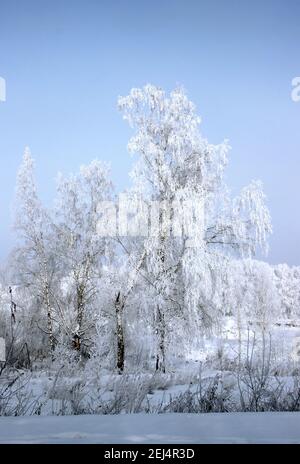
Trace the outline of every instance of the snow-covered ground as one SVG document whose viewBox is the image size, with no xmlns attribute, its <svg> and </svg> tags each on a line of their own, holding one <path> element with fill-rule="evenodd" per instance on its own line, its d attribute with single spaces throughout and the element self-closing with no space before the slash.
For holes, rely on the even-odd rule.
<svg viewBox="0 0 300 464">
<path fill-rule="evenodd" d="M 101 415 L 30 417 L 0 417 L 0 443 L 98 443 L 111 444 L 115 443 L 128 444 L 150 443 L 154 444 L 169 443 L 193 444 L 204 443 L 295 443 L 300 444 L 300 413 L 227 413 L 217 414 L 159 414 L 147 415 L 143 414 L 119 415 Z"/>
</svg>

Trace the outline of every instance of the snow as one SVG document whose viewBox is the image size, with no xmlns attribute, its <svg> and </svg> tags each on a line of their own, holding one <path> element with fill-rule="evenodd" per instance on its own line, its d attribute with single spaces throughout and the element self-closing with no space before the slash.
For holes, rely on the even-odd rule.
<svg viewBox="0 0 300 464">
<path fill-rule="evenodd" d="M 226 413 L 196 414 L 158 414 L 149 415 L 143 414 L 63 416 L 0 417 L 0 443 L 61 443 L 66 444 L 70 443 L 139 444 L 167 444 L 228 443 L 232 444 L 255 443 L 295 443 L 300 444 L 300 413 L 266 413 Z"/>
<path fill-rule="evenodd" d="M 147 85 L 141 89 L 133 89 L 128 96 L 119 98 L 119 108 L 134 131 L 127 148 L 136 155 L 132 173 L 132 188 L 119 194 L 119 203 L 106 164 L 96 161 L 82 167 L 77 175 L 59 176 L 53 208 L 46 208 L 39 197 L 30 150 L 26 149 L 17 181 L 14 228 L 18 234 L 18 244 L 0 275 L 0 360 L 5 358 L 1 353 L 1 337 L 5 337 L 7 350 L 5 363 L 0 375 L 0 443 L 300 443 L 300 413 L 232 413 L 236 411 L 299 411 L 300 373 L 300 267 L 274 266 L 253 259 L 258 248 L 267 249 L 267 239 L 272 230 L 271 221 L 260 182 L 254 181 L 233 199 L 225 175 L 229 146 L 227 141 L 218 145 L 211 145 L 199 130 L 200 119 L 183 89 L 177 89 L 168 95 L 158 87 Z M 80 343 L 74 345 L 74 334 L 79 337 Z M 231 411 L 218 415 L 212 411 Z"/>
</svg>

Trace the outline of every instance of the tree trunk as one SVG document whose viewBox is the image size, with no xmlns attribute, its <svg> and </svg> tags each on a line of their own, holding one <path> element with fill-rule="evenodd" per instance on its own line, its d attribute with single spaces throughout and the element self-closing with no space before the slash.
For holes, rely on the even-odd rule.
<svg viewBox="0 0 300 464">
<path fill-rule="evenodd" d="M 53 319 L 52 314 L 52 310 L 50 298 L 50 293 L 48 273 L 46 257 L 45 256 L 43 244 L 41 244 L 42 263 L 42 277 L 44 297 L 44 302 L 46 306 L 47 316 L 47 329 L 49 340 L 49 344 L 50 352 L 53 352 L 55 348 L 55 339 L 53 333 L 53 325 L 52 321 Z"/>
<path fill-rule="evenodd" d="M 84 311 L 84 295 L 85 289 L 83 284 L 79 284 L 77 288 L 77 326 L 78 326 L 76 330 L 79 337 L 81 337 L 83 332 L 82 330 Z"/>
<path fill-rule="evenodd" d="M 120 374 L 124 371 L 125 356 L 124 328 L 123 319 L 123 315 L 124 311 L 125 303 L 129 295 L 132 291 L 134 287 L 137 276 L 143 264 L 144 260 L 146 256 L 146 250 L 143 250 L 142 255 L 136 266 L 135 271 L 135 275 L 129 280 L 127 289 L 121 297 L 121 292 L 119 291 L 116 298 L 115 302 L 116 324 L 117 346 L 117 368 Z"/>
<path fill-rule="evenodd" d="M 123 301 L 122 303 L 120 291 L 116 298 L 115 304 L 116 318 L 116 322 L 117 344 L 117 368 L 120 374 L 121 373 L 122 373 L 124 369 L 125 347 L 124 340 L 123 315 L 124 303 Z"/>
<path fill-rule="evenodd" d="M 164 315 L 160 309 L 161 308 L 157 307 L 157 318 L 156 325 L 157 345 L 156 366 L 156 371 L 159 371 L 165 373 L 165 324 Z"/>
<path fill-rule="evenodd" d="M 49 343 L 50 351 L 53 352 L 55 348 L 55 341 L 53 333 L 52 313 L 52 310 L 50 301 L 49 290 L 49 286 L 47 282 L 46 281 L 44 290 L 45 292 L 45 300 L 47 311 L 47 328 L 49 339 Z"/>
<path fill-rule="evenodd" d="M 156 369 L 158 371 L 165 373 L 165 333 L 166 331 L 164 314 L 162 310 L 158 304 L 157 308 L 155 325 L 157 326 L 155 331 L 157 339 Z M 162 210 L 160 206 L 159 219 L 159 240 L 158 257 L 160 261 L 160 272 L 159 279 L 163 280 L 165 276 L 165 267 L 166 255 L 165 244 L 166 238 L 171 230 L 168 229 L 169 225 L 165 217 L 165 224 L 164 221 L 164 215 Z"/>
</svg>

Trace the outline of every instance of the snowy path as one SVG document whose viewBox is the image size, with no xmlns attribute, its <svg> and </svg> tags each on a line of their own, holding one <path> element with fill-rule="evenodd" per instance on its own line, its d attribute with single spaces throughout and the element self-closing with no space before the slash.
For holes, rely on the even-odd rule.
<svg viewBox="0 0 300 464">
<path fill-rule="evenodd" d="M 230 413 L 226 414 L 194 414 L 134 415 L 104 416 L 82 416 L 4 417 L 0 418 L 0 443 L 125 443 L 129 444 L 148 443 L 191 443 L 300 443 L 300 413 Z"/>
</svg>

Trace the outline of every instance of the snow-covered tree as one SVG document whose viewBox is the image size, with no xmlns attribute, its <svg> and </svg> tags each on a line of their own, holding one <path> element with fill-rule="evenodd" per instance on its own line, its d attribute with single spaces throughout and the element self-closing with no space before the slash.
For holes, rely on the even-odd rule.
<svg viewBox="0 0 300 464">
<path fill-rule="evenodd" d="M 55 347 L 54 322 L 55 304 L 53 300 L 53 289 L 54 269 L 52 249 L 53 238 L 51 231 L 51 220 L 50 216 L 39 200 L 34 175 L 34 162 L 30 153 L 30 149 L 26 148 L 24 153 L 23 160 L 18 172 L 16 193 L 15 210 L 15 228 L 19 238 L 19 245 L 14 254 L 16 267 L 18 276 L 18 283 L 24 287 L 31 287 L 33 293 L 40 302 L 44 308 L 45 316 L 47 324 L 45 330 L 48 336 L 50 350 L 53 351 Z"/>
<path fill-rule="evenodd" d="M 155 295 L 156 331 L 159 336 L 158 347 L 157 364 L 164 371 L 165 317 L 169 313 L 171 321 L 176 312 L 189 318 L 191 314 L 201 317 L 203 322 L 211 322 L 216 317 L 219 297 L 216 282 L 221 272 L 225 257 L 234 255 L 253 256 L 258 245 L 265 246 L 271 229 L 269 214 L 264 202 L 264 195 L 259 182 L 253 182 L 247 187 L 243 189 L 239 197 L 231 199 L 224 181 L 223 175 L 227 162 L 228 145 L 226 141 L 219 145 L 212 145 L 202 136 L 199 130 L 200 119 L 197 115 L 194 104 L 190 102 L 182 89 L 177 89 L 167 96 L 163 90 L 150 84 L 141 89 L 132 89 L 128 96 L 119 98 L 119 108 L 135 132 L 129 143 L 129 151 L 140 154 L 132 174 L 135 190 L 147 200 L 159 202 L 159 211 L 158 230 L 156 236 L 148 238 L 145 242 L 145 248 L 147 253 L 146 274 Z M 176 223 L 176 213 L 173 204 L 178 205 L 186 204 L 191 205 L 194 212 L 187 220 L 191 223 L 194 216 L 198 216 L 198 227 L 191 235 L 184 230 L 181 237 L 173 236 L 174 218 Z M 163 219 L 168 215 L 171 226 Z"/>
<path fill-rule="evenodd" d="M 110 180 L 108 167 L 99 161 L 95 160 L 86 166 L 82 166 L 78 175 L 72 175 L 66 178 L 59 174 L 57 186 L 57 195 L 55 209 L 55 258 L 59 264 L 62 296 L 61 301 L 61 318 L 65 332 L 72 336 L 75 348 L 80 349 L 82 341 L 87 340 L 89 329 L 93 328 L 96 313 L 96 309 L 93 305 L 99 286 L 99 281 L 103 276 L 103 265 L 110 261 L 112 254 L 109 239 L 98 233 L 99 209 L 102 203 L 111 200 L 112 192 L 112 185 Z M 68 303 L 70 307 L 67 312 Z"/>
<path fill-rule="evenodd" d="M 282 317 L 286 318 L 298 318 L 300 314 L 300 268 L 295 266 L 290 268 L 287 264 L 281 264 L 274 267 L 274 269 L 276 284 L 282 310 Z"/>
<path fill-rule="evenodd" d="M 241 325 L 249 317 L 268 318 L 274 274 L 277 287 L 281 285 L 279 277 L 267 268 L 256 266 L 252 259 L 258 247 L 266 249 L 268 235 L 271 231 L 270 217 L 260 181 L 252 182 L 233 199 L 224 180 L 229 148 L 228 141 L 212 146 L 201 133 L 199 116 L 183 89 L 176 89 L 168 95 L 162 89 L 148 85 L 141 89 L 133 89 L 127 97 L 120 97 L 118 105 L 135 132 L 129 143 L 129 151 L 137 154 L 132 172 L 133 188 L 121 198 L 127 198 L 129 210 L 115 201 L 107 167 L 98 161 L 82 167 L 77 175 L 59 176 L 54 209 L 47 210 L 40 204 L 34 178 L 33 161 L 27 149 L 18 176 L 15 225 L 20 237 L 19 246 L 14 256 L 17 279 L 12 279 L 12 285 L 19 284 L 17 292 L 23 287 L 28 307 L 42 333 L 48 337 L 51 349 L 65 340 L 83 353 L 84 345 L 122 372 L 124 368 L 127 354 L 133 359 L 134 346 L 141 348 L 140 338 L 147 338 L 148 356 L 156 370 L 165 371 L 169 353 L 179 352 L 201 341 L 203 333 L 208 334 L 212 328 L 220 327 L 228 315 L 237 316 Z M 100 213 L 107 203 L 111 206 L 111 222 L 116 221 L 116 230 L 111 234 L 98 233 L 107 218 Z"/>
</svg>

